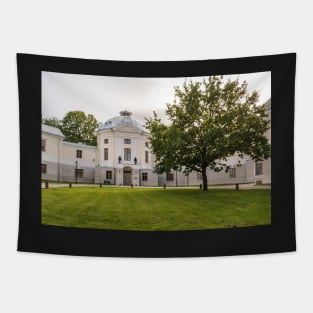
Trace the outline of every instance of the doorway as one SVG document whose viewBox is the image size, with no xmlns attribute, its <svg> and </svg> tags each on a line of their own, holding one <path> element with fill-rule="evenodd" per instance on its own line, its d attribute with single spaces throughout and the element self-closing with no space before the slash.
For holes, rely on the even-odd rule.
<svg viewBox="0 0 313 313">
<path fill-rule="evenodd" d="M 132 184 L 132 168 L 130 167 L 124 167 L 123 172 L 123 185 L 124 185 L 128 186 Z"/>
</svg>

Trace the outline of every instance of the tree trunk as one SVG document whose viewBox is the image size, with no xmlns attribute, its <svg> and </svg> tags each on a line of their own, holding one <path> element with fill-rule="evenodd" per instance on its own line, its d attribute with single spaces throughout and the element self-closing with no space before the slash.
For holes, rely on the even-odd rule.
<svg viewBox="0 0 313 313">
<path fill-rule="evenodd" d="M 206 168 L 202 168 L 202 172 L 203 184 L 203 191 L 207 191 L 208 189 L 207 176 L 206 172 Z"/>
</svg>

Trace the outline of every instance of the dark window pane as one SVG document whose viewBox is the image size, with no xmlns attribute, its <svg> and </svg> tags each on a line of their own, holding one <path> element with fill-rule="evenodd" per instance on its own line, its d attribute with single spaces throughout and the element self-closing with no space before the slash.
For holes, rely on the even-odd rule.
<svg viewBox="0 0 313 313">
<path fill-rule="evenodd" d="M 41 142 L 41 151 L 46 151 L 46 140 L 42 139 Z"/>
<path fill-rule="evenodd" d="M 41 172 L 42 174 L 46 174 L 47 172 L 47 165 L 45 164 L 41 164 Z"/>
<path fill-rule="evenodd" d="M 236 168 L 230 168 L 229 171 L 229 177 L 231 178 L 235 178 L 236 176 Z"/>
<path fill-rule="evenodd" d="M 129 148 L 124 148 L 124 160 L 126 161 L 130 161 L 131 159 L 131 149 Z"/>
<path fill-rule="evenodd" d="M 256 177 L 258 175 L 262 175 L 263 173 L 263 163 L 256 163 L 255 166 L 255 173 Z"/>
<path fill-rule="evenodd" d="M 108 160 L 108 148 L 104 148 L 104 160 Z"/>
<path fill-rule="evenodd" d="M 75 169 L 76 177 L 79 178 L 83 178 L 83 169 Z"/>
<path fill-rule="evenodd" d="M 167 173 L 166 176 L 166 180 L 169 181 L 174 181 L 174 173 Z"/>
<path fill-rule="evenodd" d="M 148 173 L 144 172 L 143 174 L 142 172 L 142 181 L 147 181 L 148 179 Z"/>
</svg>

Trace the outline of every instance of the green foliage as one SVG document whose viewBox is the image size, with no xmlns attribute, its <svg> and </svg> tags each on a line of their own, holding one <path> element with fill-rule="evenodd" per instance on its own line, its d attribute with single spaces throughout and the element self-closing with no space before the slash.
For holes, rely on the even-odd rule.
<svg viewBox="0 0 313 313">
<path fill-rule="evenodd" d="M 166 114 L 170 122 L 169 126 L 162 123 L 155 112 L 153 118 L 146 119 L 146 126 L 150 133 L 150 139 L 152 150 L 156 157 L 156 172 L 160 173 L 178 169 L 187 174 L 193 171 L 202 172 L 204 189 L 207 190 L 207 180 L 206 169 L 209 168 L 215 171 L 219 171 L 226 167 L 225 159 L 237 152 L 239 156 L 248 155 L 257 161 L 267 159 L 270 155 L 270 146 L 264 132 L 269 129 L 269 121 L 265 119 L 266 115 L 264 105 L 258 106 L 259 94 L 255 91 L 248 95 L 246 81 L 240 84 L 238 80 L 224 82 L 223 77 L 212 76 L 201 82 L 185 82 L 182 87 L 175 87 L 175 98 L 173 103 L 167 105 Z"/>
<path fill-rule="evenodd" d="M 43 118 L 42 120 L 42 124 L 43 124 L 54 127 L 59 128 L 61 127 L 61 121 L 56 118 L 57 117 L 53 117 L 51 118 Z"/>
<path fill-rule="evenodd" d="M 62 120 L 61 130 L 65 137 L 66 141 L 74 142 L 76 143 L 81 142 L 85 144 L 92 145 L 96 145 L 97 141 L 95 131 L 98 125 L 98 122 L 94 116 L 90 114 L 86 115 L 83 111 L 71 111 L 66 114 Z"/>
<path fill-rule="evenodd" d="M 64 116 L 62 120 L 58 120 L 56 117 L 48 118 L 42 118 L 42 124 L 52 126 L 60 129 L 64 135 L 66 141 L 77 143 L 80 142 L 89 145 L 97 146 L 97 140 L 96 136 L 95 131 L 98 125 L 98 121 L 94 116 L 90 114 L 86 115 L 83 111 L 70 111 Z"/>
</svg>

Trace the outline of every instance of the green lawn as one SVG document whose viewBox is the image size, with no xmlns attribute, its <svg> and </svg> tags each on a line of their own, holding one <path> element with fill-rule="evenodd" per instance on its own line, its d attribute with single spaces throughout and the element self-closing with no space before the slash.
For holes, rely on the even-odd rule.
<svg viewBox="0 0 313 313">
<path fill-rule="evenodd" d="M 51 225 L 90 228 L 126 230 L 186 230 L 209 229 L 232 227 L 238 227 L 271 224 L 271 190 L 241 190 L 211 189 L 204 193 L 198 189 L 168 188 L 164 190 L 160 188 L 133 188 L 105 187 L 101 188 L 93 187 L 88 187 L 60 188 L 42 189 L 42 223 Z"/>
</svg>

